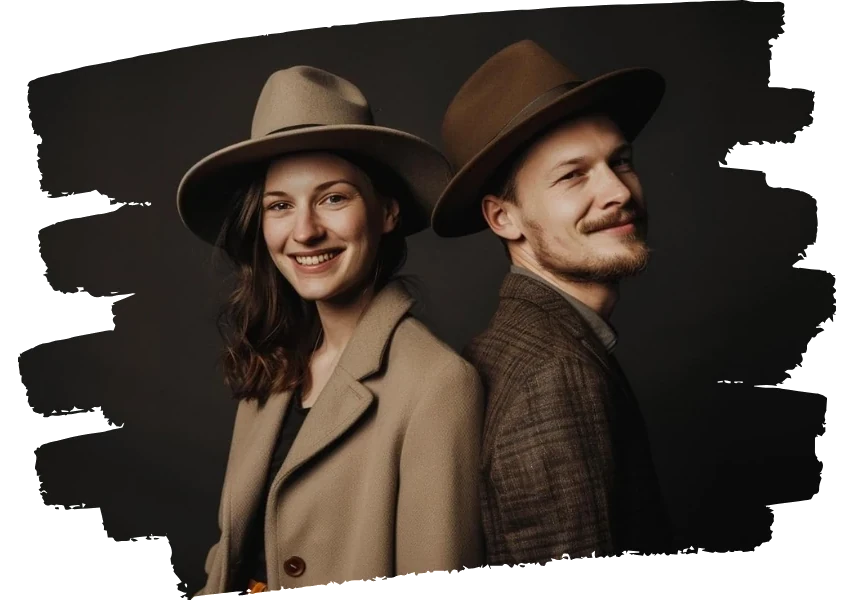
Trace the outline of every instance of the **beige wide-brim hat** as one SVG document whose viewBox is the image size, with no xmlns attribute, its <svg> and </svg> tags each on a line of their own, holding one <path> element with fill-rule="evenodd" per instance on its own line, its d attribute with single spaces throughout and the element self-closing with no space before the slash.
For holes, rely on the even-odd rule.
<svg viewBox="0 0 854 600">
<path fill-rule="evenodd" d="M 400 226 L 403 233 L 409 235 L 427 228 L 432 208 L 450 176 L 450 167 L 441 152 L 423 139 L 402 131 L 374 125 L 372 112 L 364 95 L 354 84 L 334 74 L 310 66 L 296 66 L 273 73 L 267 80 L 258 99 L 252 123 L 250 139 L 234 144 L 210 154 L 191 167 L 179 184 L 177 196 L 178 211 L 183 222 L 192 232 L 208 243 L 216 244 L 225 220 L 240 200 L 234 196 L 246 183 L 252 168 L 284 154 L 305 151 L 338 151 L 376 161 L 391 170 L 400 180 L 400 197 L 395 198 L 400 206 Z"/>
<path fill-rule="evenodd" d="M 533 41 L 525 40 L 508 46 L 487 60 L 463 85 L 448 107 L 442 124 L 442 135 L 445 152 L 455 170 L 454 175 L 435 206 L 432 216 L 432 228 L 442 237 L 455 237 L 475 233 L 487 227 L 481 208 L 481 200 L 488 191 L 484 188 L 504 162 L 534 137 L 575 114 L 595 110 L 609 115 L 621 129 L 627 141 L 632 141 L 643 128 L 659 106 L 666 86 L 663 77 L 652 69 L 638 67 L 618 70 L 585 81 Z"/>
</svg>

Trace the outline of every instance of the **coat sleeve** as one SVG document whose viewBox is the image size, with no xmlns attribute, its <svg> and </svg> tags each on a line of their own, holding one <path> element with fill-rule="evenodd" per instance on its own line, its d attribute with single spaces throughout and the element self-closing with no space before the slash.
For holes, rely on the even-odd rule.
<svg viewBox="0 0 854 600">
<path fill-rule="evenodd" d="M 218 589 L 219 585 L 218 579 L 210 576 L 218 565 L 216 564 L 224 558 L 220 555 L 220 549 L 222 546 L 222 532 L 223 528 L 222 515 L 222 500 L 221 498 L 218 514 L 218 524 L 220 533 L 220 537 L 218 541 L 212 545 L 207 554 L 204 565 L 206 580 L 205 586 L 192 595 L 193 598 L 218 593 L 222 591 Z"/>
<path fill-rule="evenodd" d="M 208 589 L 211 585 L 210 575 L 215 561 L 219 558 L 218 555 L 220 545 L 220 541 L 218 541 L 212 545 L 207 554 L 205 562 L 205 571 L 207 579 L 205 586 L 194 594 L 192 598 L 208 595 L 215 592 Z"/>
<path fill-rule="evenodd" d="M 396 574 L 458 570 L 483 566 L 483 546 L 478 489 L 478 472 L 483 414 L 483 392 L 480 379 L 474 368 L 458 356 L 454 356 L 452 361 L 432 375 L 430 388 L 424 390 L 413 410 L 401 448 L 396 535 Z"/>
<path fill-rule="evenodd" d="M 220 534 L 219 540 L 211 546 L 207 554 L 204 566 L 206 577 L 205 586 L 194 594 L 192 598 L 224 592 L 224 586 L 228 584 L 218 574 L 222 573 L 220 562 L 226 560 L 223 539 L 224 524 L 223 505 L 225 494 L 225 483 L 229 478 L 229 473 L 233 470 L 236 454 L 236 449 L 240 441 L 239 431 L 241 430 L 241 403 L 236 413 L 223 485 L 220 495 L 220 501 L 218 511 L 218 527 Z"/>
<path fill-rule="evenodd" d="M 544 562 L 567 554 L 571 557 L 611 554 L 614 548 L 611 516 L 614 480 L 611 437 L 607 412 L 609 390 L 603 373 L 597 366 L 575 357 L 557 357 L 546 362 L 518 386 L 518 392 L 509 398 L 496 417 L 495 435 L 490 435 L 490 450 L 485 466 L 488 483 L 485 487 L 490 517 L 487 528 L 490 541 L 490 562 L 504 564 Z"/>
</svg>

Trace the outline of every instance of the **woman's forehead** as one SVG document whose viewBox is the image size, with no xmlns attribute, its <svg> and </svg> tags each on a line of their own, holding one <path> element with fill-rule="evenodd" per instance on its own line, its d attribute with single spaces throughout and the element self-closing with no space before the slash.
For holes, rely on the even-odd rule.
<svg viewBox="0 0 854 600">
<path fill-rule="evenodd" d="M 265 192 L 276 191 L 287 193 L 300 191 L 333 181 L 341 181 L 361 188 L 366 182 L 367 177 L 355 164 L 331 152 L 312 151 L 290 154 L 274 159 L 268 167 L 265 179 Z"/>
</svg>

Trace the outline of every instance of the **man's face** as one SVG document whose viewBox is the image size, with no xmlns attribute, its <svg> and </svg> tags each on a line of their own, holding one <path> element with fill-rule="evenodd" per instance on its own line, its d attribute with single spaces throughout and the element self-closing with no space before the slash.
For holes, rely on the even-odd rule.
<svg viewBox="0 0 854 600">
<path fill-rule="evenodd" d="M 570 121 L 547 133 L 528 150 L 516 175 L 516 203 L 507 207 L 522 234 L 516 249 L 545 270 L 560 278 L 572 281 L 612 282 L 640 271 L 646 266 L 649 252 L 646 242 L 646 212 L 640 183 L 633 167 L 631 150 L 617 126 L 606 116 L 592 115 Z"/>
</svg>

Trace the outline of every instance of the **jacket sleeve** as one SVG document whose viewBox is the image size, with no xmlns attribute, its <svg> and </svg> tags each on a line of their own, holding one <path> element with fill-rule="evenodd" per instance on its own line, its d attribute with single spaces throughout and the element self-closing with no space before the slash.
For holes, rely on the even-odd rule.
<svg viewBox="0 0 854 600">
<path fill-rule="evenodd" d="M 518 386 L 518 393 L 510 397 L 497 415 L 485 468 L 488 481 L 486 492 L 489 513 L 490 561 L 505 564 L 544 562 L 567 554 L 571 557 L 610 554 L 614 549 L 612 529 L 613 467 L 611 437 L 607 412 L 609 390 L 603 372 L 595 365 L 574 357 L 557 357 L 546 362 Z"/>
<path fill-rule="evenodd" d="M 431 376 L 430 388 L 423 390 L 410 418 L 401 448 L 396 535 L 396 574 L 458 570 L 483 566 L 483 546 L 478 489 L 478 479 L 483 417 L 483 392 L 480 379 L 474 368 L 457 355 L 451 362 Z"/>
</svg>

